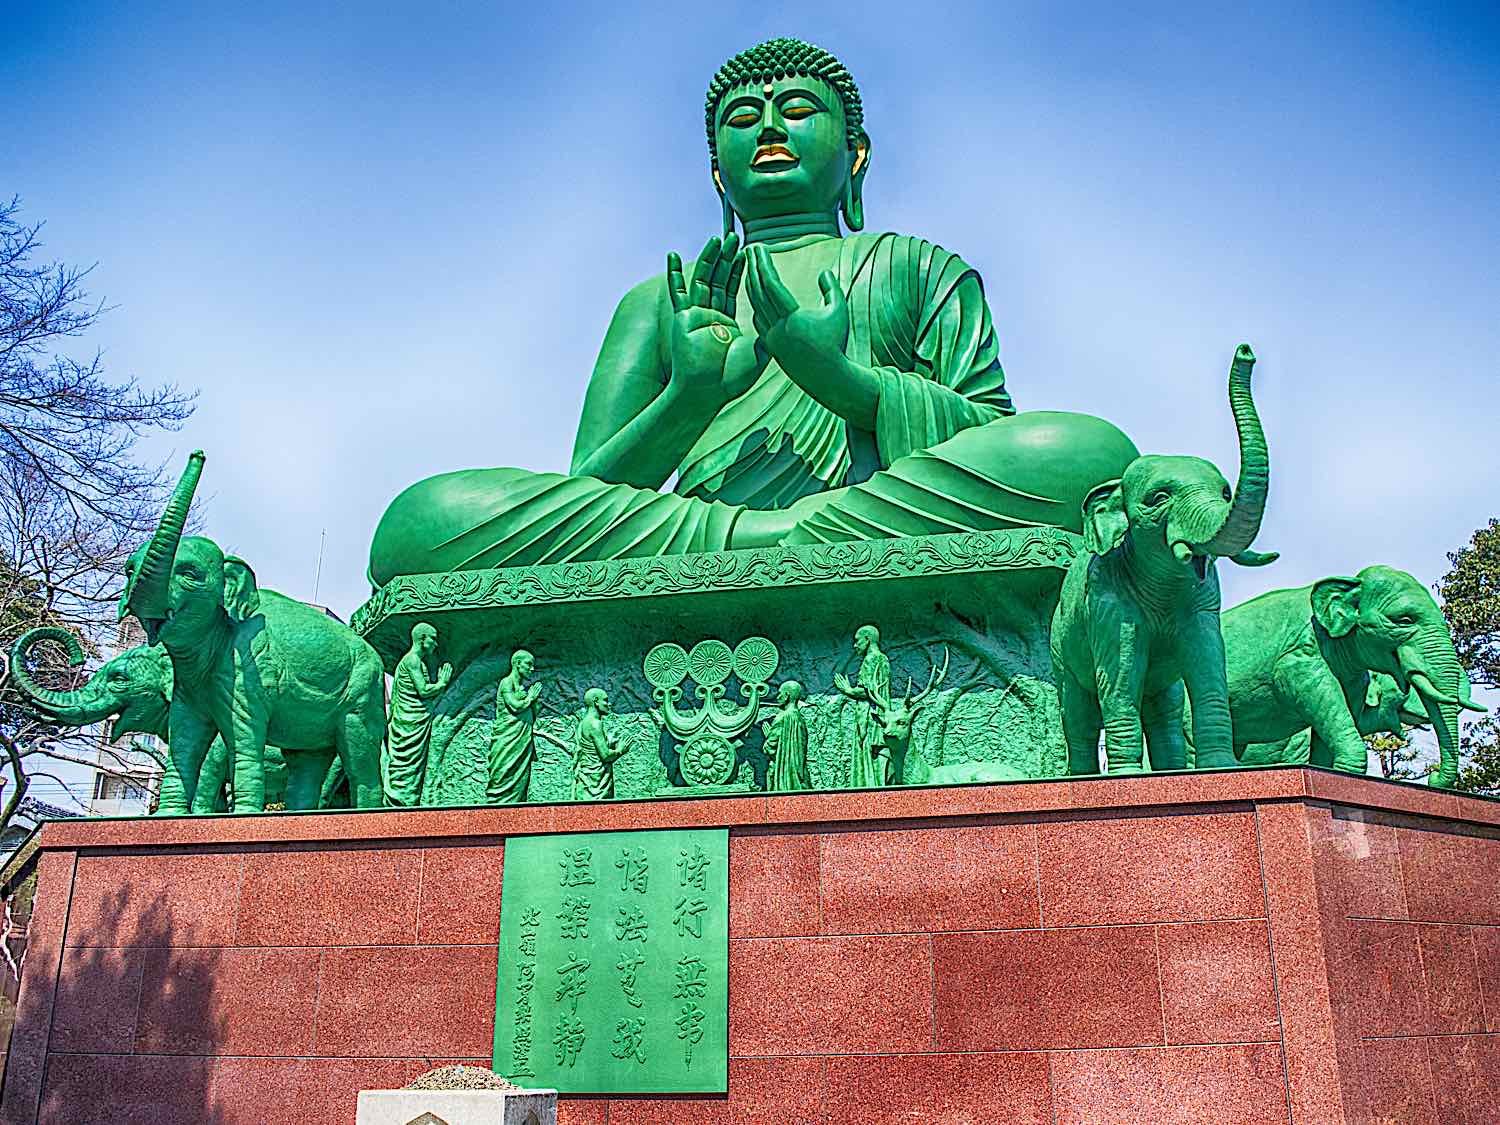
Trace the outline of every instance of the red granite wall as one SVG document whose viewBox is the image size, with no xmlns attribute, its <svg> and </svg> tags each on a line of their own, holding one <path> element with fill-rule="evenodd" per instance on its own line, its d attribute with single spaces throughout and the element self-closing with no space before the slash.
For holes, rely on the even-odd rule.
<svg viewBox="0 0 1500 1125">
<path fill-rule="evenodd" d="M 47 830 L 38 905 L 3 1101 L 6 1123 L 300 1125 L 351 1123 L 358 1088 L 396 1085 L 440 1061 L 489 1061 L 504 834 L 522 832 L 725 824 L 731 827 L 730 1088 L 728 1099 L 566 1100 L 561 1120 L 572 1123 L 695 1122 L 1279 1122 L 1500 1120 L 1500 838 L 1496 805 L 1297 769 L 1251 773 L 667 803 L 56 825 Z"/>
<path fill-rule="evenodd" d="M 1500 1123 L 1500 843 L 1490 831 L 1444 821 L 1334 805 L 1308 807 L 1306 814 L 1319 885 L 1320 919 L 1327 944 L 1332 1003 L 1348 1110 L 1353 1119 L 1421 1125 L 1453 1122 Z"/>
</svg>

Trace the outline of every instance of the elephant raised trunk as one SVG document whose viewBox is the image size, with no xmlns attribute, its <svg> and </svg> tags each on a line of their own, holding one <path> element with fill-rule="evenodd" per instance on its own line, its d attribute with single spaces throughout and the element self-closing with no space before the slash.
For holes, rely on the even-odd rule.
<svg viewBox="0 0 1500 1125">
<path fill-rule="evenodd" d="M 26 668 L 27 658 L 35 644 L 52 640 L 63 645 L 67 653 L 69 665 L 75 667 L 83 663 L 84 656 L 78 641 L 70 631 L 57 627 L 41 627 L 28 630 L 15 641 L 11 651 L 13 675 L 17 685 L 33 702 L 37 709 L 49 717 L 69 723 L 97 721 L 103 714 L 80 720 L 74 717 L 85 703 L 80 692 L 58 691 L 44 687 L 33 680 Z"/>
<path fill-rule="evenodd" d="M 1260 529 L 1269 487 L 1269 460 L 1267 443 L 1254 403 L 1251 388 L 1251 377 L 1256 358 L 1248 343 L 1237 348 L 1230 370 L 1228 392 L 1237 432 L 1240 456 L 1240 468 L 1231 506 L 1222 524 L 1203 547 L 1203 553 L 1219 557 L 1241 557 L 1251 563 L 1262 561 L 1263 556 L 1246 555 Z"/>
<path fill-rule="evenodd" d="M 205 456 L 200 449 L 191 454 L 183 475 L 173 491 L 160 521 L 139 562 L 130 576 L 121 603 L 121 617 L 131 612 L 143 622 L 163 619 L 167 613 L 169 581 L 175 556 L 184 531 L 194 494 L 202 473 Z"/>
</svg>

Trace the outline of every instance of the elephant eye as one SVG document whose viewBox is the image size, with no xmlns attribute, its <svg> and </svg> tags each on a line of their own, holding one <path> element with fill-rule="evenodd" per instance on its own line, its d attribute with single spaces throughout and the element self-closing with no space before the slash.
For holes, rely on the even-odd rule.
<svg viewBox="0 0 1500 1125">
<path fill-rule="evenodd" d="M 1226 484 L 1221 493 L 1223 499 L 1227 502 L 1232 502 L 1233 498 L 1233 494 L 1231 488 Z"/>
<path fill-rule="evenodd" d="M 1402 614 L 1393 618 L 1394 622 L 1398 624 L 1405 625 L 1415 624 L 1416 618 L 1410 614 Z"/>
<path fill-rule="evenodd" d="M 1153 506 L 1166 502 L 1171 496 L 1170 490 L 1164 488 L 1160 488 L 1149 494 L 1147 498 L 1147 504 Z"/>
</svg>

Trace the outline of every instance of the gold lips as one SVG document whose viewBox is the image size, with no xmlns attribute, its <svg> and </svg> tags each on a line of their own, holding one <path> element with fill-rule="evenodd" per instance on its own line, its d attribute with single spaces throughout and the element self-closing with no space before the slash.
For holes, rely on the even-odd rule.
<svg viewBox="0 0 1500 1125">
<path fill-rule="evenodd" d="M 772 144 L 759 147 L 752 160 L 752 166 L 776 160 L 787 160 L 796 161 L 797 157 L 785 146 L 778 144 Z"/>
</svg>

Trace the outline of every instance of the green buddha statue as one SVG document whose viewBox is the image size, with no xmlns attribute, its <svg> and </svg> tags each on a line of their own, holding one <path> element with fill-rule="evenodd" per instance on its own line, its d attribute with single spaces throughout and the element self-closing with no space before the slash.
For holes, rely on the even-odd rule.
<svg viewBox="0 0 1500 1125">
<path fill-rule="evenodd" d="M 372 540 L 370 579 L 378 586 L 396 575 L 1031 526 L 1081 529 L 1080 506 L 1090 488 L 1119 477 L 1137 450 L 1117 427 L 1088 415 L 1014 412 L 979 274 L 955 255 L 915 236 L 863 233 L 863 190 L 873 157 L 858 91 L 850 72 L 828 52 L 797 40 L 775 38 L 729 59 L 710 82 L 705 110 L 711 174 L 723 204 L 723 233 L 709 240 L 689 271 L 673 253 L 665 272 L 635 287 L 619 302 L 588 386 L 569 475 L 506 468 L 462 470 L 420 481 L 392 501 Z"/>
</svg>

